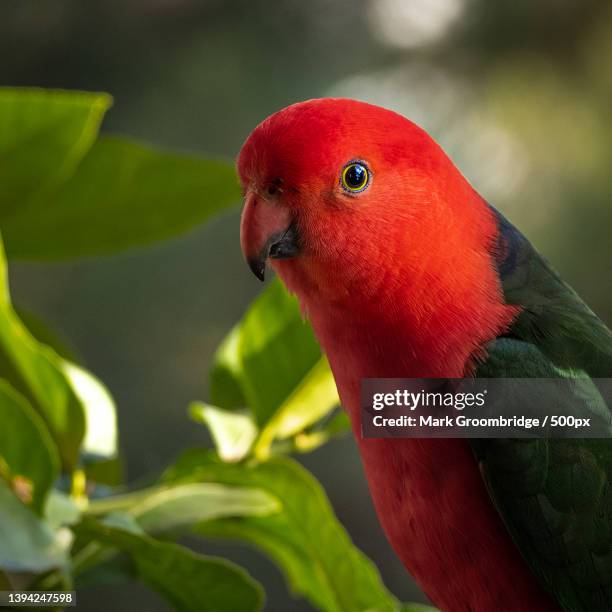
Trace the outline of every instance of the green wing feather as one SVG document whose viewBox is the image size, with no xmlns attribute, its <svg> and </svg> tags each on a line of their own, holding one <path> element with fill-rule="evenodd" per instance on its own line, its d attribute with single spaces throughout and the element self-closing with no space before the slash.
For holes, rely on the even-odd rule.
<svg viewBox="0 0 612 612">
<path fill-rule="evenodd" d="M 473 440 L 472 444 L 491 497 L 518 547 L 534 572 L 567 612 L 595 612 L 612 610 L 612 439 L 527 439 L 523 440 Z M 476 375 L 487 377 L 581 377 L 581 384 L 576 386 L 576 394 L 567 398 L 567 402 L 584 402 L 585 397 L 600 395 L 590 377 L 612 377 L 612 333 L 559 277 L 523 236 L 497 212 L 501 231 L 497 261 L 507 303 L 522 305 L 522 312 L 507 335 L 489 344 L 487 361 L 480 366 Z"/>
<path fill-rule="evenodd" d="M 583 370 L 593 377 L 607 378 L 612 376 L 612 332 L 589 308 L 569 285 L 565 283 L 522 234 L 496 211 L 500 230 L 496 257 L 506 302 L 522 306 L 522 311 L 510 333 L 512 337 L 535 344 L 552 363 L 566 369 Z"/>
</svg>

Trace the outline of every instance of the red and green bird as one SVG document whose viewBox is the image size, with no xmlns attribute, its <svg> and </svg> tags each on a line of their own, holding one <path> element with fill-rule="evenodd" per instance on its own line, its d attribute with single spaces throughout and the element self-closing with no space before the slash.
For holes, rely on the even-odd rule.
<svg viewBox="0 0 612 612">
<path fill-rule="evenodd" d="M 249 266 L 261 280 L 268 260 L 291 292 L 296 294 L 330 363 L 344 408 L 349 412 L 378 517 L 395 552 L 435 605 L 446 611 L 612 611 L 612 441 L 587 439 L 472 440 L 458 439 L 363 439 L 360 434 L 360 383 L 363 378 L 555 377 L 562 376 L 610 377 L 612 373 L 612 333 L 511 224 L 472 188 L 439 146 L 418 126 L 393 111 L 350 99 L 318 99 L 292 105 L 267 118 L 251 133 L 239 154 L 238 169 L 246 197 L 241 222 L 241 246 Z M 567 399 L 584 403 L 584 396 Z"/>
</svg>

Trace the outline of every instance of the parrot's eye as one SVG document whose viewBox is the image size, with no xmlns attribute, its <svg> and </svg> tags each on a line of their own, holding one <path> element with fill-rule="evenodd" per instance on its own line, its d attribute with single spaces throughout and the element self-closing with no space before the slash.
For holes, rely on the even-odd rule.
<svg viewBox="0 0 612 612">
<path fill-rule="evenodd" d="M 341 175 L 341 184 L 344 190 L 353 194 L 358 193 L 366 189 L 370 180 L 370 172 L 364 163 L 352 161 L 347 164 L 343 169 Z"/>
</svg>

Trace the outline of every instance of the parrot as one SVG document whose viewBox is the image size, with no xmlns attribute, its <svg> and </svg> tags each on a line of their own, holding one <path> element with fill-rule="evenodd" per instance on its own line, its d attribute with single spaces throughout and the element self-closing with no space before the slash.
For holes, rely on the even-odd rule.
<svg viewBox="0 0 612 612">
<path fill-rule="evenodd" d="M 240 221 L 240 247 L 251 271 L 262 281 L 268 264 L 297 298 L 329 362 L 342 405 L 348 413 L 377 515 L 387 538 L 404 566 L 435 606 L 449 612 L 545 611 L 588 612 L 612 610 L 612 442 L 608 439 L 531 438 L 527 439 L 363 438 L 360 430 L 360 384 L 365 378 L 444 378 L 483 377 L 550 378 L 580 376 L 592 381 L 612 376 L 612 332 L 561 278 L 521 232 L 477 192 L 441 148 L 425 131 L 399 113 L 364 102 L 343 98 L 319 98 L 293 104 L 269 116 L 252 131 L 240 149 L 235 165 L 245 198 Z M 579 394 L 567 402 L 586 402 Z"/>
</svg>

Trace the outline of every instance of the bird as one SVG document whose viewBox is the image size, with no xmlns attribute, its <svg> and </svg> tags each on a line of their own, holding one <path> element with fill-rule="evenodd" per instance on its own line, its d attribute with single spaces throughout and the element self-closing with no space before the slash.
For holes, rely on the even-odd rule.
<svg viewBox="0 0 612 612">
<path fill-rule="evenodd" d="M 549 438 L 489 440 L 362 437 L 360 426 L 360 383 L 364 378 L 561 377 L 579 374 L 589 380 L 612 376 L 612 333 L 519 231 L 475 190 L 442 149 L 425 131 L 399 113 L 364 102 L 343 98 L 319 98 L 293 104 L 269 116 L 250 133 L 235 162 L 245 198 L 240 223 L 240 244 L 247 264 L 261 281 L 268 263 L 299 302 L 329 362 L 342 404 L 349 416 L 378 518 L 393 549 L 432 603 L 445 612 L 537 611 L 612 611 L 612 443 L 607 439 L 571 439 Z"/>
</svg>

